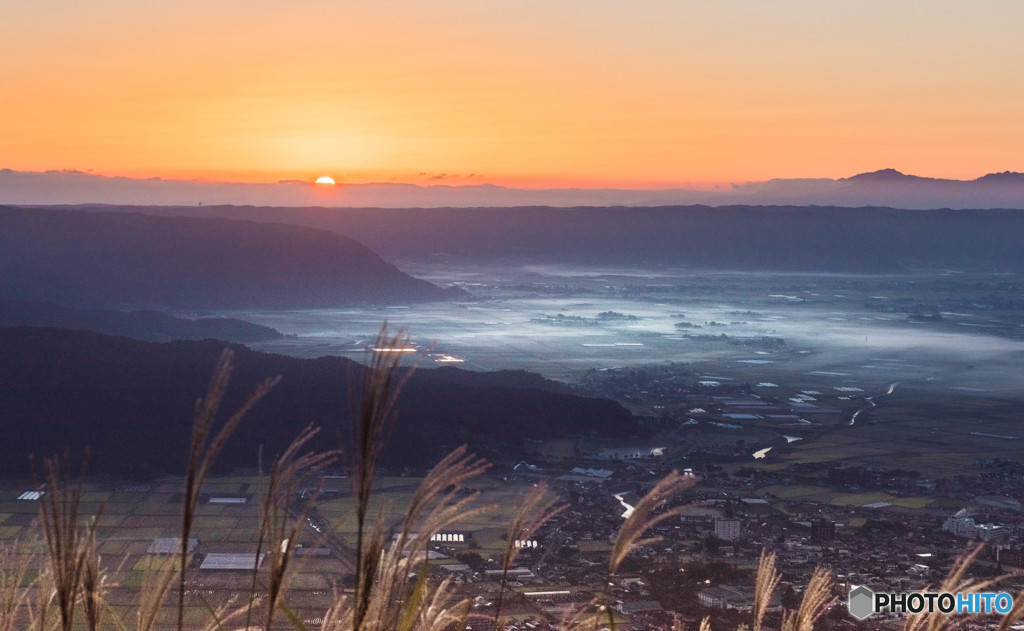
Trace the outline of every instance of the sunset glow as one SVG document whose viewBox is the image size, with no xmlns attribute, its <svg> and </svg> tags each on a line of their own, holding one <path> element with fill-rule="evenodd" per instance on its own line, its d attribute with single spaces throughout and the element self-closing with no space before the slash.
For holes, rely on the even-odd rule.
<svg viewBox="0 0 1024 631">
<path fill-rule="evenodd" d="M 75 169 L 109 175 L 263 182 L 307 178 L 310 171 L 329 170 L 338 182 L 401 182 L 455 185 L 489 183 L 531 187 L 568 186 L 663 187 L 800 177 L 842 177 L 887 166 L 932 177 L 973 178 L 995 170 L 1023 170 L 1024 39 L 1019 36 L 1024 4 L 1010 0 L 983 3 L 949 0 L 924 5 L 875 1 L 851 4 L 797 2 L 641 3 L 487 3 L 453 0 L 436 3 L 325 3 L 293 9 L 269 2 L 243 6 L 235 2 L 124 3 L 100 0 L 92 3 L 62 3 L 59 12 L 31 2 L 7 6 L 0 30 L 0 76 L 6 96 L 0 102 L 0 168 L 33 171 Z"/>
</svg>

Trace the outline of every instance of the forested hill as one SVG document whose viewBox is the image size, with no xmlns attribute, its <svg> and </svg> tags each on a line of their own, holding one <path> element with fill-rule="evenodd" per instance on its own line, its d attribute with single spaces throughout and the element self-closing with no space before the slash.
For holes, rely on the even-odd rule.
<svg viewBox="0 0 1024 631">
<path fill-rule="evenodd" d="M 90 472 L 145 477 L 183 472 L 195 401 L 203 392 L 224 344 L 212 340 L 153 343 L 87 332 L 28 327 L 0 328 L 0 432 L 0 475 L 27 475 L 29 454 L 47 457 L 71 446 L 73 453 L 90 448 Z M 429 467 L 451 449 L 466 442 L 478 454 L 503 462 L 522 456 L 525 440 L 556 437 L 576 433 L 621 437 L 638 431 L 633 417 L 616 402 L 561 393 L 559 385 L 519 373 L 478 374 L 450 369 L 439 372 L 421 370 L 409 381 L 398 402 L 398 420 L 386 452 L 386 467 Z M 315 447 L 324 450 L 338 446 L 338 433 L 346 434 L 350 379 L 358 379 L 362 366 L 345 358 L 300 359 L 251 351 L 234 345 L 237 366 L 222 411 L 231 413 L 262 379 L 281 374 L 282 382 L 250 413 L 219 459 L 219 470 L 255 466 L 260 444 L 267 458 L 281 450 L 310 422 L 323 428 Z"/>
<path fill-rule="evenodd" d="M 56 302 L 68 306 L 110 308 L 141 308 L 201 310 L 255 308 L 316 308 L 358 303 L 396 303 L 444 299 L 452 294 L 429 283 L 408 276 L 358 242 L 334 232 L 301 226 L 209 218 L 159 217 L 135 213 L 90 213 L 70 210 L 0 208 L 0 267 L 5 282 L 0 283 L 0 299 Z"/>
</svg>

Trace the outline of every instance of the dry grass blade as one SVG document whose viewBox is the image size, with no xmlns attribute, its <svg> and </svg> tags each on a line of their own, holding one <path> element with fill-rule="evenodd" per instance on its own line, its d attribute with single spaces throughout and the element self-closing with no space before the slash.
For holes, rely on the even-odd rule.
<svg viewBox="0 0 1024 631">
<path fill-rule="evenodd" d="M 782 627 L 784 631 L 813 631 L 815 622 L 836 602 L 832 594 L 832 577 L 828 571 L 820 567 L 815 569 L 803 595 L 800 606 L 797 611 L 787 615 Z"/>
<path fill-rule="evenodd" d="M 345 624 L 347 611 L 347 604 L 344 598 L 336 593 L 332 603 L 325 613 L 321 622 L 320 631 L 342 631 L 346 628 Z"/>
<path fill-rule="evenodd" d="M 41 571 L 34 582 L 34 598 L 29 609 L 30 619 L 29 629 L 41 631 L 49 629 L 52 625 L 49 623 L 51 611 L 56 593 L 52 571 L 47 564 Z"/>
<path fill-rule="evenodd" d="M 678 514 L 679 510 L 665 511 L 658 515 L 654 513 L 664 506 L 672 497 L 694 485 L 698 479 L 691 476 L 684 476 L 673 470 L 659 482 L 638 502 L 630 516 L 626 518 L 613 546 L 608 570 L 610 575 L 614 575 L 621 563 L 636 546 L 651 542 L 653 540 L 639 540 L 643 533 L 669 517 Z"/>
<path fill-rule="evenodd" d="M 431 597 L 423 602 L 418 608 L 418 619 L 417 624 L 414 628 L 420 631 L 441 631 L 451 628 L 456 623 L 466 617 L 470 607 L 469 601 L 465 599 L 455 602 L 450 593 L 450 580 L 446 579 L 435 589 Z"/>
<path fill-rule="evenodd" d="M 0 631 L 14 631 L 16 621 L 22 608 L 29 604 L 29 595 L 33 586 L 27 583 L 29 569 L 33 562 L 33 556 L 29 551 L 29 546 L 23 546 L 18 542 L 14 542 L 13 546 L 0 548 Z"/>
<path fill-rule="evenodd" d="M 200 596 L 200 600 L 209 614 L 209 618 L 201 628 L 200 626 L 201 631 L 225 631 L 227 625 L 234 620 L 246 613 L 247 607 L 235 607 L 231 601 L 218 607 L 214 607 L 205 597 Z"/>
<path fill-rule="evenodd" d="M 781 579 L 781 575 L 776 568 L 776 554 L 762 550 L 759 562 L 755 586 L 755 592 L 752 607 L 752 630 L 757 631 L 761 630 L 764 615 L 770 605 L 773 593 Z"/>
<path fill-rule="evenodd" d="M 172 562 L 162 563 L 154 572 L 147 568 L 140 592 L 139 602 L 135 613 L 136 631 L 152 631 L 157 621 L 160 612 L 166 600 L 167 595 L 177 576 L 179 569 L 178 565 Z"/>
<path fill-rule="evenodd" d="M 86 627 L 90 631 L 97 631 L 100 627 L 102 615 L 105 605 L 105 596 L 107 591 L 105 583 L 106 576 L 100 565 L 100 559 L 95 550 L 95 526 L 89 530 L 90 532 L 83 551 L 85 555 L 82 576 L 82 597 Z"/>
<path fill-rule="evenodd" d="M 412 374 L 411 370 L 398 374 L 402 352 L 373 352 L 364 371 L 357 410 L 353 409 L 350 420 L 350 437 L 351 451 L 347 453 L 346 465 L 352 491 L 356 517 L 356 593 L 367 593 L 362 584 L 367 575 L 362 565 L 366 556 L 363 551 L 365 526 L 375 479 L 394 420 L 394 406 L 401 388 Z M 388 349 L 408 346 L 409 341 L 404 329 L 390 337 L 386 320 L 382 325 L 373 348 Z M 357 629 L 364 613 L 362 605 L 357 601 L 355 612 Z"/>
<path fill-rule="evenodd" d="M 954 565 L 944 580 L 940 587 L 940 591 L 947 591 L 952 592 L 973 587 L 976 589 L 992 584 L 992 581 L 977 582 L 966 580 L 963 578 L 967 570 L 983 549 L 984 544 L 979 544 L 970 552 L 959 559 Z"/>
<path fill-rule="evenodd" d="M 185 572 L 189 559 L 188 544 L 194 522 L 201 488 L 218 455 L 247 412 L 272 388 L 278 383 L 280 377 L 269 379 L 260 384 L 243 404 L 221 427 L 211 440 L 215 419 L 232 373 L 232 350 L 225 349 L 219 359 L 205 396 L 196 402 L 196 414 L 193 422 L 192 433 L 183 497 L 179 575 L 177 628 L 181 631 L 184 627 Z"/>
<path fill-rule="evenodd" d="M 267 557 L 267 603 L 265 628 L 271 628 L 277 607 L 286 589 L 290 566 L 294 557 L 299 534 L 319 491 L 319 487 L 308 497 L 299 512 L 294 515 L 290 504 L 301 487 L 309 482 L 318 473 L 337 460 L 339 451 L 299 455 L 302 448 L 320 431 L 308 425 L 272 464 L 268 485 L 261 502 L 261 523 L 256 555 L 257 563 L 265 545 L 269 542 Z M 256 593 L 256 583 L 259 567 L 254 567 L 250 595 Z M 247 613 L 246 628 L 250 625 L 253 601 L 251 597 Z"/>
<path fill-rule="evenodd" d="M 996 631 L 1007 631 L 1021 619 L 1024 615 L 1024 590 L 1022 590 L 1014 596 L 1014 603 L 1010 611 L 1006 613 L 1000 621 Z"/>
<path fill-rule="evenodd" d="M 426 557 L 432 536 L 463 519 L 472 519 L 490 507 L 474 507 L 478 493 L 465 494 L 462 482 L 469 477 L 485 470 L 486 466 L 472 455 L 465 455 L 465 447 L 457 450 L 429 473 L 415 493 L 400 533 L 387 545 L 385 526 L 379 515 L 366 545 L 364 585 L 366 589 L 357 593 L 354 609 L 361 609 L 358 619 L 353 615 L 353 629 L 393 631 L 402 627 L 404 621 L 415 621 L 413 628 L 423 628 L 419 610 L 411 611 L 412 602 L 428 603 L 436 600 L 437 593 L 428 587 L 418 588 L 419 582 L 411 583 L 410 578 L 425 569 L 419 560 Z"/>
<path fill-rule="evenodd" d="M 394 580 L 392 576 L 385 574 L 385 570 L 393 570 L 398 567 L 399 562 L 385 557 L 386 533 L 383 515 L 383 508 L 381 504 L 372 530 L 365 536 L 361 552 L 363 556 L 357 567 L 361 578 L 356 585 L 354 606 L 351 611 L 353 616 L 352 629 L 358 631 L 364 628 L 364 623 L 372 624 L 373 620 L 380 617 L 380 612 L 375 616 L 368 613 L 371 609 L 380 607 L 381 591 L 386 594 L 383 598 L 388 599 L 390 604 L 391 590 L 381 589 L 382 584 L 386 584 L 390 580 Z"/>
<path fill-rule="evenodd" d="M 561 622 L 560 628 L 570 631 L 587 631 L 597 629 L 607 615 L 605 612 L 606 607 L 602 605 L 599 597 L 594 597 L 588 603 L 564 618 Z"/>
<path fill-rule="evenodd" d="M 420 526 L 431 509 L 444 495 L 445 490 L 449 489 L 447 497 L 454 497 L 455 491 L 460 489 L 464 481 L 483 474 L 490 466 L 484 460 L 468 454 L 464 445 L 455 449 L 439 462 L 427 475 L 418 487 L 407 510 L 405 522 L 399 541 L 404 545 L 411 535 L 413 530 Z"/>
<path fill-rule="evenodd" d="M 39 513 L 46 547 L 48 563 L 62 630 L 68 631 L 72 630 L 76 603 L 82 584 L 82 579 L 94 536 L 97 522 L 93 520 L 90 526 L 84 528 L 79 522 L 79 508 L 83 481 L 80 476 L 76 483 L 71 484 L 67 453 L 62 464 L 58 458 L 45 459 L 43 463 L 45 492 L 39 503 Z"/>
<path fill-rule="evenodd" d="M 469 616 L 469 601 L 457 601 L 449 595 L 447 582 L 434 587 L 430 582 L 426 560 L 432 537 L 463 519 L 470 519 L 491 508 L 474 506 L 478 493 L 466 493 L 463 481 L 486 470 L 487 464 L 467 453 L 463 446 L 448 456 L 423 479 L 411 501 L 400 529 L 394 538 L 390 536 L 392 525 L 385 523 L 383 503 L 379 508 L 371 530 L 365 534 L 361 568 L 362 578 L 350 606 L 346 599 L 338 598 L 324 617 L 322 629 L 354 631 L 423 631 L 448 628 Z"/>
<path fill-rule="evenodd" d="M 508 573 L 523 548 L 516 544 L 530 539 L 541 526 L 563 510 L 565 506 L 555 506 L 556 498 L 549 496 L 547 485 L 542 482 L 534 486 L 520 503 L 520 507 L 514 516 L 507 532 L 501 567 L 502 572 L 494 620 L 494 629 L 498 630 L 508 579 Z"/>
<path fill-rule="evenodd" d="M 992 585 L 1003 577 L 984 581 L 965 580 L 964 575 L 969 567 L 980 553 L 985 544 L 979 544 L 972 551 L 958 559 L 940 586 L 938 591 L 954 593 L 972 593 L 980 591 Z M 944 628 L 949 623 L 949 616 L 936 612 L 931 614 L 909 614 L 906 618 L 902 627 L 902 631 L 917 631 L 923 629 L 934 631 Z"/>
</svg>

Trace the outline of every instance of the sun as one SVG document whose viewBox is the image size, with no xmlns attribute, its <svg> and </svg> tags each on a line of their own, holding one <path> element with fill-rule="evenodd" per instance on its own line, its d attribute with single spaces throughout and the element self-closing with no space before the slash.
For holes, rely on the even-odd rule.
<svg viewBox="0 0 1024 631">
<path fill-rule="evenodd" d="M 328 176 L 320 176 L 315 182 L 317 184 L 335 185 L 335 180 Z"/>
</svg>

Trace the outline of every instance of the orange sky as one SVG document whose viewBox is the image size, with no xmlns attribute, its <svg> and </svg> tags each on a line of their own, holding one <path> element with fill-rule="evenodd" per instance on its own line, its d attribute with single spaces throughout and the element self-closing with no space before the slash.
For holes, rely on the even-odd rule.
<svg viewBox="0 0 1024 631">
<path fill-rule="evenodd" d="M 371 2 L 238 0 L 137 2 L 46 0 L 8 4 L 0 22 L 0 167 L 21 170 L 80 169 L 108 175 L 264 181 L 332 175 L 338 181 L 402 181 L 424 183 L 495 183 L 522 186 L 655 187 L 799 177 L 841 177 L 886 167 L 933 177 L 973 178 L 995 170 L 1024 170 L 1024 4 L 1016 0 L 980 2 L 880 2 L 645 0 L 640 2 L 452 0 L 423 3 L 400 0 Z"/>
</svg>

